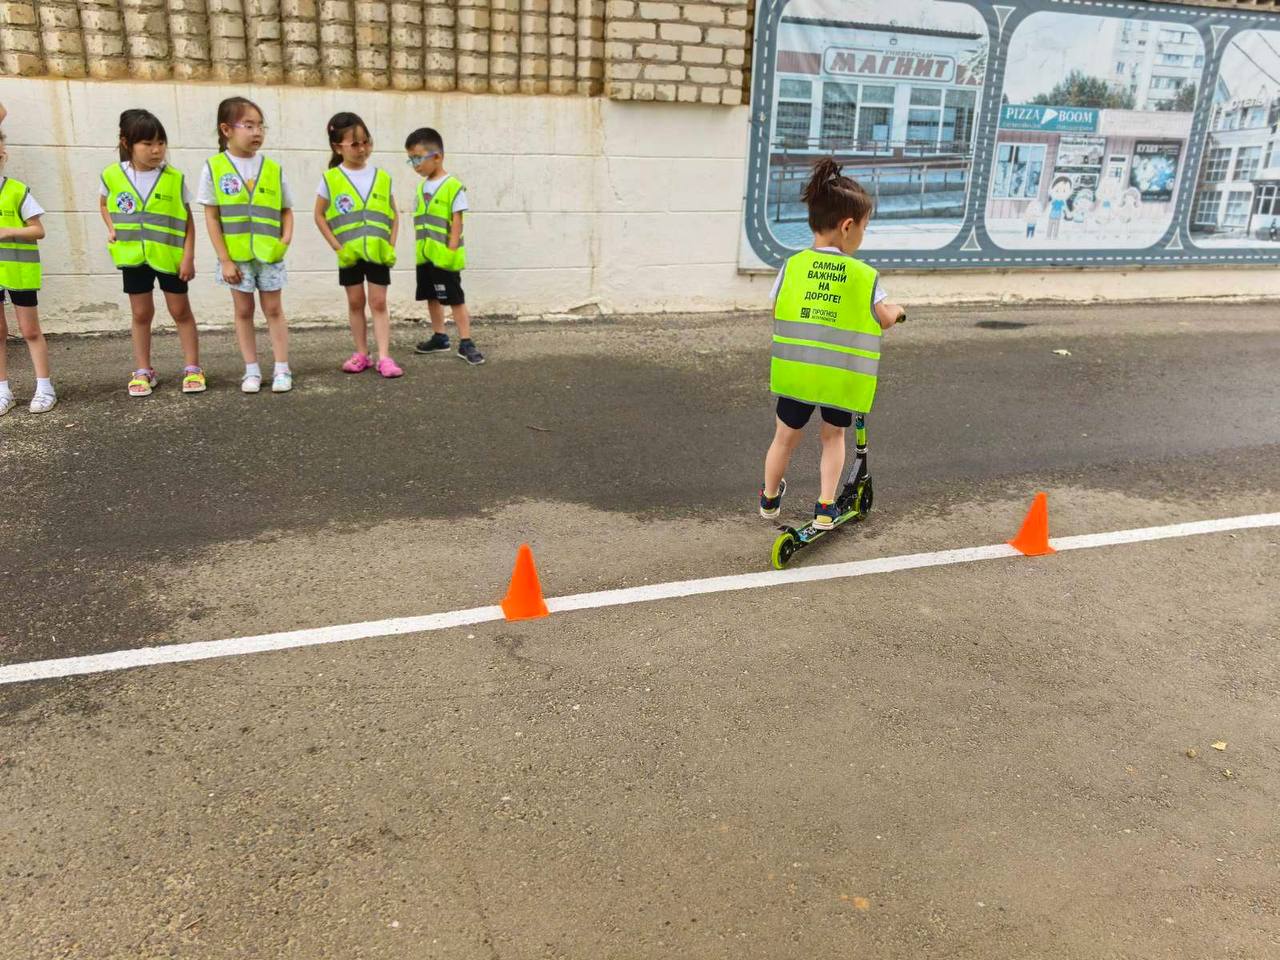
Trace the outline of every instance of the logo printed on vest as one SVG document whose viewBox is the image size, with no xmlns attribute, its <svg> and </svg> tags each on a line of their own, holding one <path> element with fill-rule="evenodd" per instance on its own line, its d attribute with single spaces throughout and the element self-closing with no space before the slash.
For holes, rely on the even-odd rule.
<svg viewBox="0 0 1280 960">
<path fill-rule="evenodd" d="M 132 214 L 137 208 L 137 201 L 131 193 L 123 192 L 117 196 L 116 204 L 119 212 L 126 214 Z"/>
<path fill-rule="evenodd" d="M 345 214 L 351 212 L 355 207 L 355 203 L 352 197 L 344 193 L 339 195 L 334 202 L 335 207 L 340 213 Z"/>
<path fill-rule="evenodd" d="M 219 185 L 219 189 L 225 194 L 229 196 L 233 196 L 240 193 L 243 189 L 243 184 L 240 177 L 234 173 L 227 173 L 220 178 Z"/>
</svg>

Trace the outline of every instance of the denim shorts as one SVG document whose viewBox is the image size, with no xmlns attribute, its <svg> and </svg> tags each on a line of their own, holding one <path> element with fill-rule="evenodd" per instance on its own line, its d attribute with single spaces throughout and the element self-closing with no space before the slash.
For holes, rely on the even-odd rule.
<svg viewBox="0 0 1280 960">
<path fill-rule="evenodd" d="M 217 284 L 240 292 L 251 293 L 255 291 L 274 292 L 282 290 L 287 280 L 287 271 L 284 262 L 268 263 L 255 260 L 246 262 L 234 261 L 241 273 L 241 283 L 233 285 L 228 284 L 222 275 L 221 264 L 217 269 L 215 277 Z"/>
</svg>

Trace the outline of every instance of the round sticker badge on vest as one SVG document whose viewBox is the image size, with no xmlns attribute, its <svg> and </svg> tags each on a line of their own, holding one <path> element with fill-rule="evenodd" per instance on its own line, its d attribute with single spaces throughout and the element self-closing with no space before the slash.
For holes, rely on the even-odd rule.
<svg viewBox="0 0 1280 960">
<path fill-rule="evenodd" d="M 345 214 L 351 212 L 355 207 L 355 203 L 352 197 L 344 193 L 338 195 L 334 202 L 336 208 L 340 213 Z"/>
<path fill-rule="evenodd" d="M 220 178 L 219 185 L 220 191 L 229 196 L 233 196 L 239 193 L 243 190 L 243 185 L 239 176 L 234 173 L 226 173 Z"/>
<path fill-rule="evenodd" d="M 132 214 L 137 208 L 137 201 L 131 193 L 123 192 L 117 196 L 116 204 L 119 212 L 126 214 Z"/>
</svg>

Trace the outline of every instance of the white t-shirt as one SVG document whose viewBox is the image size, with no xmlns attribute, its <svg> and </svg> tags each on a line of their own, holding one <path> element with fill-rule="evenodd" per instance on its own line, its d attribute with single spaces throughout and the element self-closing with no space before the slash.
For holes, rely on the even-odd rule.
<svg viewBox="0 0 1280 960">
<path fill-rule="evenodd" d="M 247 188 L 251 193 L 262 168 L 263 159 L 261 153 L 250 157 L 239 157 L 226 153 L 228 158 Z M 202 168 L 201 179 L 197 194 L 197 202 L 206 206 L 213 206 L 218 204 L 209 163 L 205 163 Z M 283 170 L 281 170 L 281 187 L 282 209 L 291 209 L 293 205 L 290 191 Z"/>
<path fill-rule="evenodd" d="M 777 276 L 771 292 L 771 301 L 775 303 L 782 284 L 785 272 L 785 262 Z M 873 306 L 887 300 L 887 293 L 882 289 L 878 276 L 877 278 L 873 295 Z M 814 249 L 818 252 L 830 253 L 846 256 L 838 247 L 823 247 Z"/>
<path fill-rule="evenodd" d="M 419 188 L 428 204 L 434 194 L 445 182 L 451 175 L 446 174 L 436 178 L 424 180 Z M 452 203 L 452 213 L 458 213 L 468 211 L 469 207 L 465 190 L 460 188 Z M 415 195 L 413 206 L 416 208 L 417 199 Z"/>
<path fill-rule="evenodd" d="M 166 165 L 147 171 L 137 171 L 131 162 L 125 161 L 121 165 L 127 177 L 144 202 L 149 197 Z M 182 202 L 184 206 L 190 206 L 190 196 L 185 176 L 182 182 Z M 104 181 L 100 186 L 100 195 L 107 198 L 110 193 Z"/>
<path fill-rule="evenodd" d="M 20 211 L 20 216 L 24 221 L 28 221 L 35 217 L 42 216 L 45 212 L 44 208 L 37 202 L 32 193 L 29 190 L 23 201 Z M 10 178 L 0 176 L 0 188 Z"/>
<path fill-rule="evenodd" d="M 349 168 L 343 163 L 339 167 L 359 193 L 363 201 L 367 201 L 370 193 L 378 170 L 375 166 L 366 164 L 363 168 L 356 170 Z M 331 198 L 326 180 L 322 176 L 316 191 L 316 195 L 327 200 Z"/>
</svg>

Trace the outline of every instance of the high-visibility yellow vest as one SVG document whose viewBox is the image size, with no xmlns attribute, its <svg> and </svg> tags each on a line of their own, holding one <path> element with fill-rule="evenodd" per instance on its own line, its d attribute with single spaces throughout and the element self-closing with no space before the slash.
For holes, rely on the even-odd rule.
<svg viewBox="0 0 1280 960">
<path fill-rule="evenodd" d="M 420 187 L 414 217 L 417 256 L 415 261 L 419 264 L 430 262 L 440 269 L 457 272 L 463 270 L 466 262 L 465 249 L 461 236 L 456 250 L 450 249 L 448 245 L 453 215 L 453 204 L 457 194 L 463 190 L 463 184 L 450 174 L 439 186 L 428 203 L 426 197 L 426 180 Z"/>
<path fill-rule="evenodd" d="M 163 167 L 149 195 L 142 198 L 121 164 L 117 163 L 107 168 L 102 175 L 102 180 L 108 191 L 107 208 L 117 239 L 109 245 L 109 251 L 117 268 L 147 264 L 157 271 L 168 274 L 178 274 L 184 253 L 188 216 L 188 211 L 182 200 L 183 175 L 171 166 Z"/>
<path fill-rule="evenodd" d="M 771 392 L 803 402 L 858 413 L 870 412 L 876 388 L 882 332 L 873 312 L 877 272 L 852 256 L 809 249 L 789 257 L 776 301 L 771 369 Z"/>
<path fill-rule="evenodd" d="M 41 269 L 39 252 L 36 242 L 7 241 L 0 243 L 0 288 L 11 290 L 38 290 L 41 286 Z M 30 190 L 23 182 L 10 178 L 5 178 L 0 189 L 0 228 L 21 228 L 26 225 L 21 214 L 21 208 Z"/>
<path fill-rule="evenodd" d="M 216 155 L 208 161 L 223 236 L 229 256 L 233 261 L 274 263 L 282 261 L 288 249 L 281 243 L 283 199 L 282 173 L 279 164 L 263 156 L 259 174 L 252 190 L 248 188 L 229 156 L 224 152 Z"/>
<path fill-rule="evenodd" d="M 361 260 L 372 263 L 391 266 L 395 261 L 394 249 L 390 241 L 394 210 L 391 204 L 391 182 L 389 174 L 382 169 L 377 170 L 367 199 L 363 198 L 340 167 L 336 166 L 326 170 L 325 179 L 329 194 L 329 203 L 325 214 L 327 223 L 342 247 L 338 251 L 339 265 L 344 266 Z"/>
</svg>

